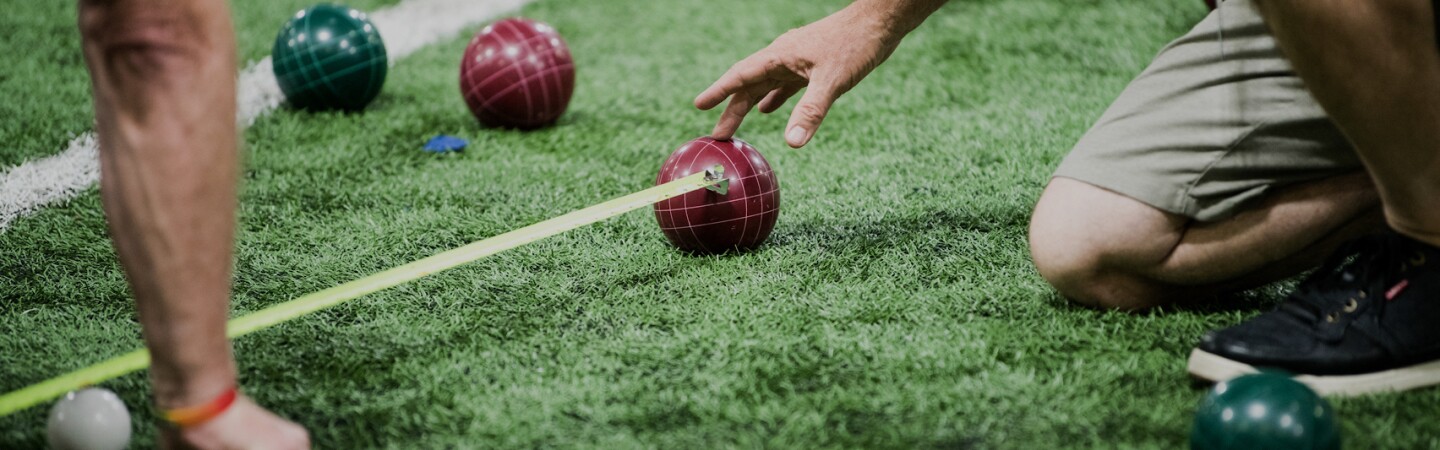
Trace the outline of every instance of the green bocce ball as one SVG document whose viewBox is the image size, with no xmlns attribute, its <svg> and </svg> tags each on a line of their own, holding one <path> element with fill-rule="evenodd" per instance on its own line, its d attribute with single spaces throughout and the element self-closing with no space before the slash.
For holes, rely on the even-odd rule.
<svg viewBox="0 0 1440 450">
<path fill-rule="evenodd" d="M 1313 449 L 1340 450 L 1340 429 L 1333 410 L 1327 402 L 1306 386 L 1282 373 L 1263 372 L 1256 374 L 1245 375 L 1216 384 L 1204 398 L 1195 414 L 1190 443 L 1193 450 L 1258 449 L 1308 450 Z"/>
<path fill-rule="evenodd" d="M 277 35 L 272 52 L 273 70 L 281 89 L 292 106 L 308 110 L 361 110 L 379 94 L 387 73 L 387 57 L 385 47 L 377 30 L 364 13 L 349 7 L 331 4 L 319 4 L 298 12 L 287 22 Z"/>
</svg>

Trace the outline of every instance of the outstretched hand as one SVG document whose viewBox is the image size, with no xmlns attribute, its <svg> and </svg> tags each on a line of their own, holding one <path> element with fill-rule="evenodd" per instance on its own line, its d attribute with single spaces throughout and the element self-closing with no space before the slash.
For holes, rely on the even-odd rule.
<svg viewBox="0 0 1440 450">
<path fill-rule="evenodd" d="M 810 141 L 836 99 L 855 86 L 894 51 L 903 35 L 875 16 L 853 6 L 810 24 L 783 34 L 767 47 L 738 62 L 695 99 L 695 106 L 703 110 L 712 109 L 729 97 L 729 102 L 711 135 L 716 139 L 731 138 L 748 112 L 757 106 L 762 113 L 774 112 L 802 89 L 807 89 L 794 108 L 785 130 L 785 141 L 793 148 L 800 148 Z"/>
<path fill-rule="evenodd" d="M 168 431 L 163 436 L 163 448 L 233 450 L 264 449 L 308 449 L 310 445 L 307 432 L 300 426 L 277 416 L 261 407 L 243 395 L 225 412 L 211 421 L 189 428 Z"/>
</svg>

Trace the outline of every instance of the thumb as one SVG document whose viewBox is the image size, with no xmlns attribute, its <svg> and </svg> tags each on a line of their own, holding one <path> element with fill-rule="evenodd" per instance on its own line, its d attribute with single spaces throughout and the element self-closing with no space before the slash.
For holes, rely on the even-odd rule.
<svg viewBox="0 0 1440 450">
<path fill-rule="evenodd" d="M 793 109 L 785 134 L 786 143 L 793 148 L 799 148 L 807 144 L 811 139 L 820 125 L 838 94 L 833 85 L 828 83 L 812 83 Z"/>
</svg>

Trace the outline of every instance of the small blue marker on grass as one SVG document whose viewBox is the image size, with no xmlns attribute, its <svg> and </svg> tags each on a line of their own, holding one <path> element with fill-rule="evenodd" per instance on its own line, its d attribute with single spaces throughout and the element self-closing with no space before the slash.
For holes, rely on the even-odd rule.
<svg viewBox="0 0 1440 450">
<path fill-rule="evenodd" d="M 443 135 L 437 135 L 429 140 L 424 147 L 424 151 L 435 153 L 445 153 L 456 152 L 464 150 L 468 144 L 466 140 L 458 137 Z"/>
</svg>

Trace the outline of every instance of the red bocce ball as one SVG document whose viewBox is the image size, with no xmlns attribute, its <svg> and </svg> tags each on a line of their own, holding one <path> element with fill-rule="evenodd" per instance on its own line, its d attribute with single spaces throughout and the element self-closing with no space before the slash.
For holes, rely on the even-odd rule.
<svg viewBox="0 0 1440 450">
<path fill-rule="evenodd" d="M 702 189 L 656 203 L 653 210 L 664 234 L 672 244 L 683 250 L 696 253 L 720 253 L 732 250 L 749 250 L 762 244 L 771 232 L 779 215 L 779 184 L 775 173 L 761 154 L 751 145 L 738 139 L 722 141 L 703 136 L 680 147 L 663 163 L 656 180 L 657 185 L 703 171 L 717 164 L 723 166 L 724 176 L 728 181 L 728 192 L 723 195 L 708 189 Z"/>
<path fill-rule="evenodd" d="M 485 27 L 472 38 L 461 61 L 460 84 L 462 94 L 470 110 L 481 123 L 487 126 L 530 129 L 552 124 L 563 114 L 573 93 L 574 83 L 574 66 L 568 47 L 555 29 L 547 24 L 523 18 L 508 18 Z"/>
</svg>

